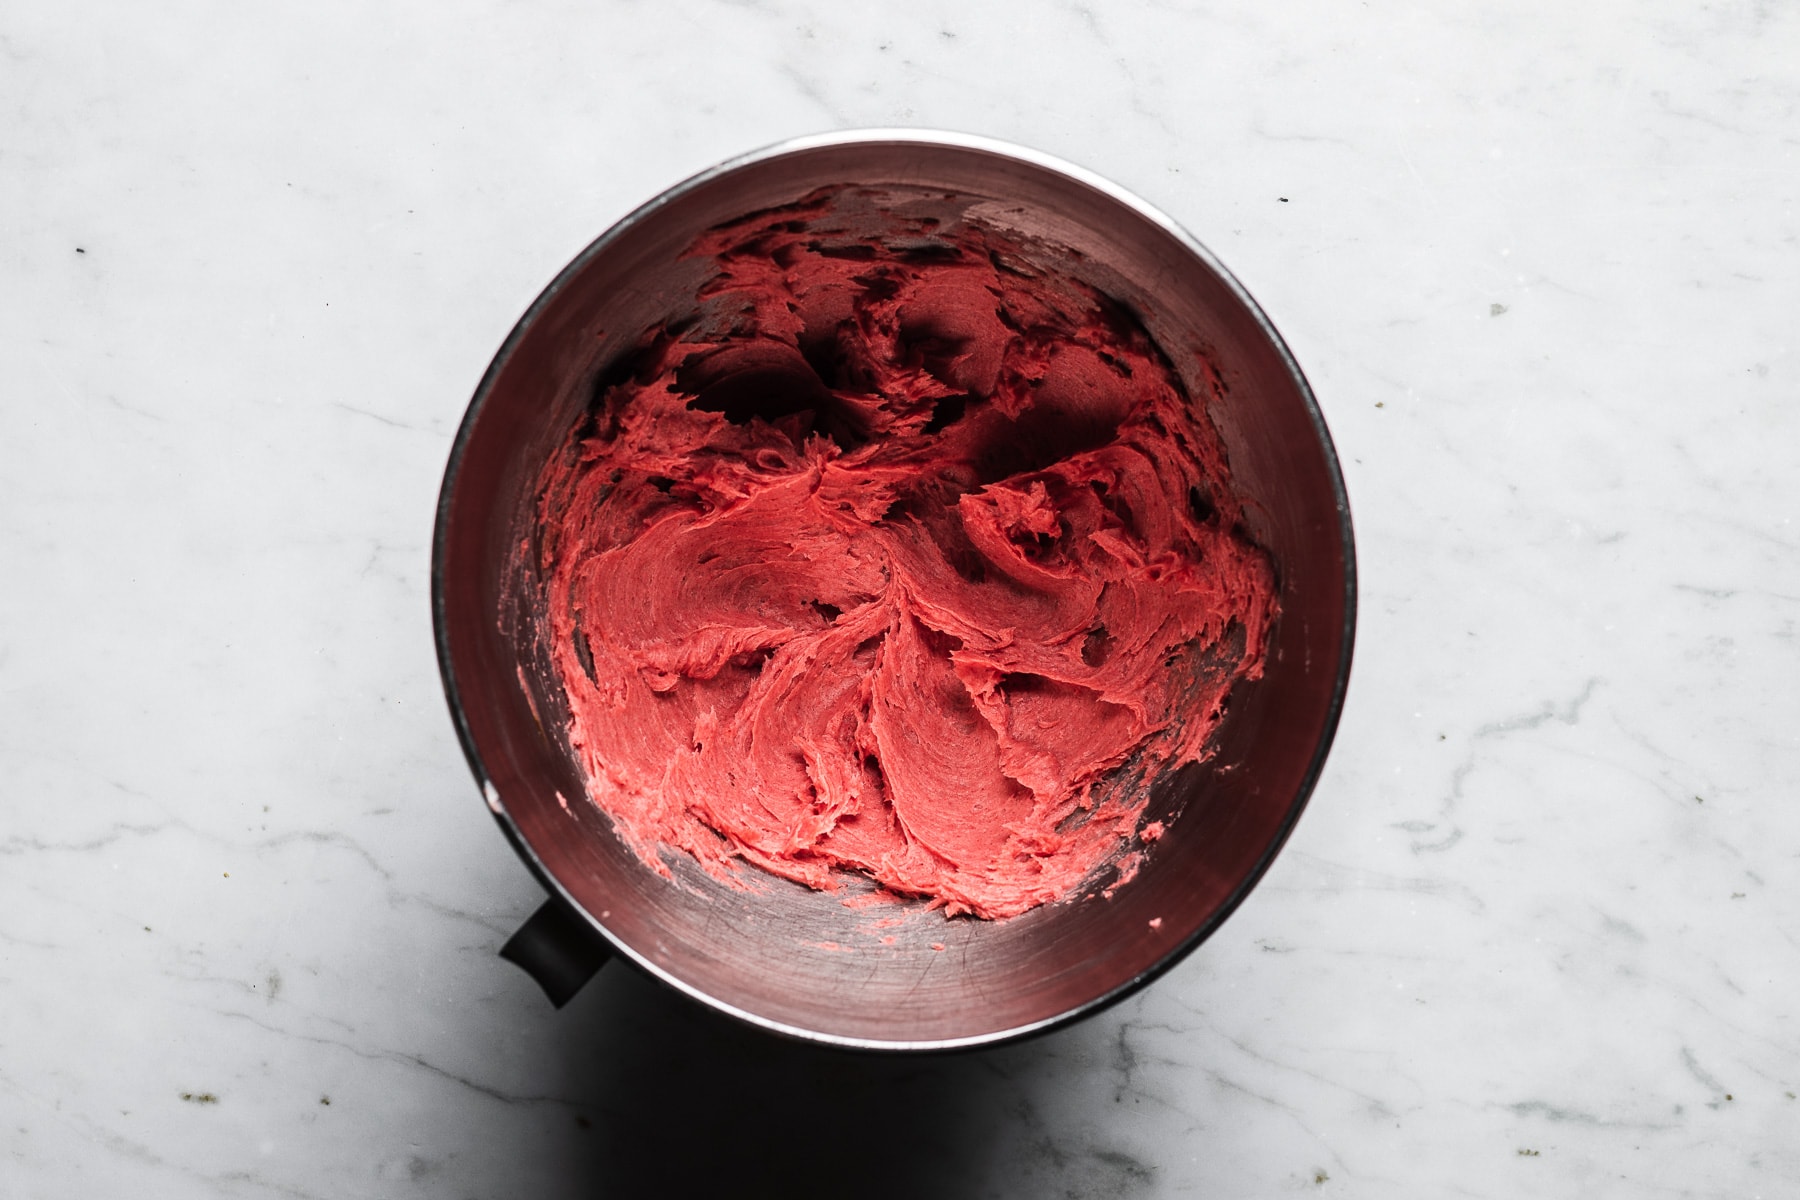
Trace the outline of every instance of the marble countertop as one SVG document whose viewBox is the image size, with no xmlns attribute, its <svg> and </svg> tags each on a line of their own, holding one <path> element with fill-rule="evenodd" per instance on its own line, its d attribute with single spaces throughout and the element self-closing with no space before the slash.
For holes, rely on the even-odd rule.
<svg viewBox="0 0 1800 1200">
<path fill-rule="evenodd" d="M 0 316 L 0 1013 L 0 1195 L 379 1198 L 727 1194 L 961 1196 L 1778 1197 L 1800 1190 L 1800 469 L 1800 12 L 1772 4 L 1318 4 L 915 5 L 540 3 L 234 5 L 12 6 L 0 32 Z M 435 671 L 426 590 L 434 502 L 451 435 L 485 365 L 524 306 L 576 250 L 643 199 L 726 156 L 798 133 L 885 123 L 978 131 L 1060 155 L 1141 193 L 1207 242 L 1267 308 L 1315 385 L 1348 474 L 1363 580 L 1357 661 L 1337 745 L 1306 817 L 1262 886 L 1211 942 L 1126 1004 L 1040 1041 L 954 1058 L 879 1061 L 782 1043 L 698 1011 L 626 970 L 609 970 L 560 1014 L 494 950 L 541 897 L 480 802 L 451 729 Z"/>
</svg>

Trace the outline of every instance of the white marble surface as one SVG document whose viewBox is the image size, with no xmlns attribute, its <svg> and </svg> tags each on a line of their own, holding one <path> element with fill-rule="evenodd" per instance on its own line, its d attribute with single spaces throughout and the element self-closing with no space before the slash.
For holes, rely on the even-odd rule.
<svg viewBox="0 0 1800 1200">
<path fill-rule="evenodd" d="M 961 1196 L 1773 1197 L 1800 1194 L 1800 359 L 1800 11 L 1772 3 L 1112 4 L 535 3 L 54 5 L 26 0 L 0 18 L 0 918 L 0 1196 L 544 1197 L 722 1194 L 727 1172 L 795 1194 Z M 560 1015 L 493 951 L 539 897 L 475 794 L 440 699 L 425 584 L 434 497 L 452 429 L 513 318 L 573 252 L 637 202 L 719 158 L 796 133 L 873 123 L 960 127 L 1055 152 L 1141 192 L 1206 240 L 1270 310 L 1316 386 L 1349 475 L 1365 586 L 1351 701 L 1315 802 L 1266 882 L 1217 938 L 1133 1001 L 1054 1037 L 996 1052 L 923 1062 L 871 1061 L 777 1043 L 696 1012 L 628 972 L 609 972 Z"/>
</svg>

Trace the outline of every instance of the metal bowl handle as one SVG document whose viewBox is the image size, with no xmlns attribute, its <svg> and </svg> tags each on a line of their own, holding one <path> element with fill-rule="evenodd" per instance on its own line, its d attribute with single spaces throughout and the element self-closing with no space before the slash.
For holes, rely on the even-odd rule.
<svg viewBox="0 0 1800 1200">
<path fill-rule="evenodd" d="M 562 898 L 551 896 L 532 914 L 499 951 L 500 957 L 520 967 L 535 980 L 556 1008 L 562 1008 L 612 956 L 611 944 Z"/>
</svg>

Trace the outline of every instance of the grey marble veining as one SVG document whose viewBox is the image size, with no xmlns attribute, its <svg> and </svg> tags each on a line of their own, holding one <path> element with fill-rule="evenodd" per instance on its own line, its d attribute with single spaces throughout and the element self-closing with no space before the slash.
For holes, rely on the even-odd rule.
<svg viewBox="0 0 1800 1200">
<path fill-rule="evenodd" d="M 1800 14 L 1780 5 L 1336 4 L 830 5 L 795 3 L 467 3 L 13 7 L 0 28 L 0 755 L 0 1196 L 378 1197 L 702 1195 L 728 1177 L 793 1193 L 962 1196 L 1779 1197 L 1800 1192 L 1800 640 Z M 803 131 L 870 124 L 934 125 L 1014 139 L 1104 173 L 1170 212 L 1217 252 L 1266 306 L 1315 384 L 1347 470 L 1359 540 L 1363 609 L 1349 707 L 1314 803 L 1265 883 L 1213 941 L 1141 995 L 1067 1031 L 1013 1048 L 928 1061 L 862 1059 L 777 1042 L 727 1024 L 624 972 L 607 973 L 560 1015 L 493 952 L 538 897 L 471 787 L 436 683 L 425 586 L 435 489 L 461 408 L 513 319 L 570 255 L 635 204 L 714 160 Z"/>
</svg>

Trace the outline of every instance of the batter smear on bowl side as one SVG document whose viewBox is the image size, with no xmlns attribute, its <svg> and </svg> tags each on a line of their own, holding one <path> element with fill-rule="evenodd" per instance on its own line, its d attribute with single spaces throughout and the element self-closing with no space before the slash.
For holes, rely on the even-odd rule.
<svg viewBox="0 0 1800 1200">
<path fill-rule="evenodd" d="M 570 704 L 569 737 L 596 803 L 644 863 L 665 874 L 671 847 L 730 880 L 740 860 L 816 889 L 835 889 L 851 872 L 958 913 L 1001 919 L 1072 894 L 1106 863 L 1130 877 L 1150 779 L 1203 755 L 1232 683 L 1259 675 L 1276 602 L 1269 556 L 1244 536 L 1219 439 L 1136 317 L 1098 292 L 1046 267 L 1042 249 L 899 192 L 827 193 L 712 230 L 689 253 L 717 267 L 693 319 L 656 328 L 603 379 L 590 414 L 545 471 L 538 495 L 537 561 L 550 653 Z M 876 237 L 843 216 L 850 204 L 882 214 Z"/>
</svg>

